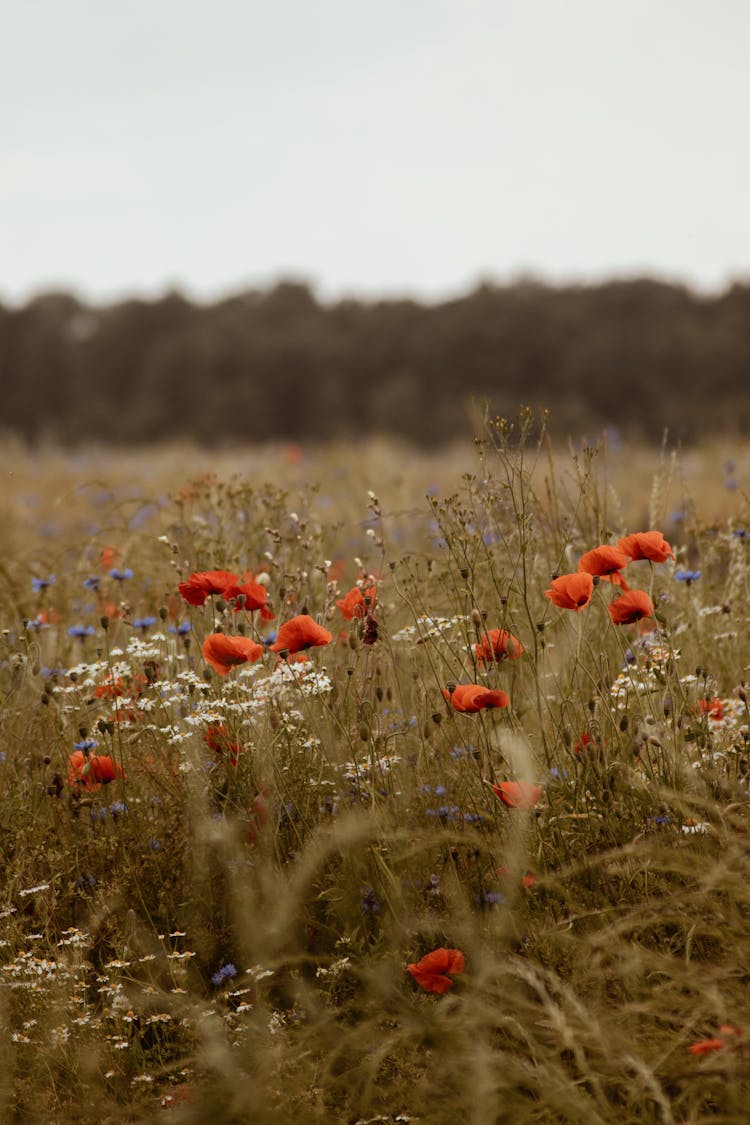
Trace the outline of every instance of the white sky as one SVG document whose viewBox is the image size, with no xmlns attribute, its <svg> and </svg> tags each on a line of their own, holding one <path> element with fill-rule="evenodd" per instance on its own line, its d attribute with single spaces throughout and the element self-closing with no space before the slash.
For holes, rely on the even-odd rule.
<svg viewBox="0 0 750 1125">
<path fill-rule="evenodd" d="M 485 277 L 504 281 L 523 272 L 558 281 L 648 272 L 713 288 L 750 273 L 750 0 L 366 0 L 26 0 L 6 9 L 0 46 L 0 299 L 17 301 L 46 288 L 67 287 L 96 300 L 178 286 L 203 299 L 286 275 L 310 280 L 324 296 L 412 293 L 429 298 L 457 292 Z"/>
</svg>

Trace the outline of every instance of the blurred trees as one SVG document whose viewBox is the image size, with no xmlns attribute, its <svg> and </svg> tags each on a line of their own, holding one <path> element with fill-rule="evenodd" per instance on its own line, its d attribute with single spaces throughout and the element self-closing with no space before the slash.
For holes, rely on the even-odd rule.
<svg viewBox="0 0 750 1125">
<path fill-rule="evenodd" d="M 530 281 L 504 287 L 485 284 L 463 298 L 429 306 L 410 300 L 321 304 L 305 285 L 286 281 L 265 292 L 248 291 L 210 305 L 194 304 L 175 292 L 155 301 L 128 300 L 109 307 L 86 307 L 68 294 L 47 294 L 16 310 L 0 306 L 0 425 L 31 440 L 49 436 L 68 444 L 93 439 L 126 444 L 185 437 L 207 444 L 278 439 L 301 441 L 388 433 L 431 445 L 471 434 L 471 399 L 487 402 L 493 413 L 515 415 L 520 404 L 550 408 L 557 436 L 616 425 L 625 435 L 659 440 L 664 430 L 688 440 L 718 429 L 747 434 L 750 422 L 750 287 L 737 285 L 718 297 L 702 297 L 686 289 L 643 279 L 585 287 L 554 288 Z"/>
</svg>

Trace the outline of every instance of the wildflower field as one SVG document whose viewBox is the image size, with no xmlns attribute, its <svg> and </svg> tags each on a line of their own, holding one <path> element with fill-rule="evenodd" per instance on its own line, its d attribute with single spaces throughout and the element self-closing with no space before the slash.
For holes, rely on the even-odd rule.
<svg viewBox="0 0 750 1125">
<path fill-rule="evenodd" d="M 441 1125 L 749 1122 L 750 1118 L 750 548 L 749 453 L 712 448 L 684 455 L 613 448 L 602 440 L 570 450 L 553 446 L 543 420 L 524 413 L 514 422 L 492 419 L 473 445 L 429 456 L 387 446 L 122 456 L 4 453 L 0 515 L 0 1122 L 418 1122 Z"/>
</svg>

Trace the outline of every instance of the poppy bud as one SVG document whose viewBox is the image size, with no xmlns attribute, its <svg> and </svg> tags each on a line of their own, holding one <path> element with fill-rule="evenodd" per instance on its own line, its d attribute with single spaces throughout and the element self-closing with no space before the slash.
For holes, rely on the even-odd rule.
<svg viewBox="0 0 750 1125">
<path fill-rule="evenodd" d="M 378 702 L 382 702 L 383 698 L 384 698 L 384 694 L 382 686 L 378 685 L 375 692 Z"/>
<path fill-rule="evenodd" d="M 439 712 L 432 713 L 432 720 L 436 725 L 440 725 L 442 721 L 442 716 Z"/>
<path fill-rule="evenodd" d="M 359 639 L 357 631 L 351 631 L 348 635 L 348 644 L 350 649 L 354 651 L 359 648 Z"/>
<path fill-rule="evenodd" d="M 88 735 L 88 729 L 84 724 L 78 727 L 78 732 L 81 739 L 86 739 Z"/>
<path fill-rule="evenodd" d="M 621 732 L 625 732 L 628 728 L 629 722 L 627 715 L 623 715 L 620 721 L 619 728 Z"/>
<path fill-rule="evenodd" d="M 369 725 L 363 722 L 359 727 L 359 735 L 361 740 L 365 742 L 369 741 L 370 734 L 370 730 Z"/>
<path fill-rule="evenodd" d="M 471 618 L 473 623 L 479 628 L 482 624 L 482 615 L 478 609 L 474 608 L 471 613 Z"/>
<path fill-rule="evenodd" d="M 107 722 L 103 719 L 98 719 L 97 727 L 100 733 L 103 734 L 106 732 L 107 726 Z"/>
<path fill-rule="evenodd" d="M 45 706 L 49 706 L 49 696 L 45 693 L 44 692 L 41 696 L 41 704 Z"/>
<path fill-rule="evenodd" d="M 460 572 L 461 578 L 465 580 L 469 578 L 470 573 L 468 569 L 468 568 L 463 567 Z"/>
<path fill-rule="evenodd" d="M 101 627 L 102 625 L 103 630 L 108 631 L 110 621 L 107 615 L 101 617 L 100 621 Z"/>
<path fill-rule="evenodd" d="M 217 598 L 215 605 L 218 613 L 223 613 L 226 608 L 226 602 L 222 597 Z"/>
<path fill-rule="evenodd" d="M 159 610 L 159 616 L 162 621 L 166 620 L 168 616 L 168 609 L 162 605 Z"/>
</svg>

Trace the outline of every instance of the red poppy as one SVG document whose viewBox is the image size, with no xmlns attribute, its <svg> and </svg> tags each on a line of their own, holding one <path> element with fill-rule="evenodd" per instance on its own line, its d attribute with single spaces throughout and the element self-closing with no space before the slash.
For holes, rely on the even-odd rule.
<svg viewBox="0 0 750 1125">
<path fill-rule="evenodd" d="M 628 564 L 629 558 L 622 550 L 606 545 L 602 545 L 583 554 L 579 560 L 578 567 L 578 572 L 585 572 L 602 578 L 627 590 L 627 586 L 619 571 Z"/>
<path fill-rule="evenodd" d="M 487 689 L 480 685 L 466 684 L 456 686 L 452 693 L 447 689 L 443 689 L 443 695 L 451 704 L 454 710 L 464 713 L 475 713 L 484 709 L 503 708 L 509 706 L 510 698 L 504 691 Z"/>
<path fill-rule="evenodd" d="M 234 667 L 248 662 L 253 663 L 261 657 L 264 651 L 263 646 L 246 637 L 238 636 L 228 636 L 222 633 L 216 633 L 208 636 L 203 643 L 202 652 L 205 660 L 221 675 L 225 675 Z"/>
<path fill-rule="evenodd" d="M 68 761 L 68 780 L 71 785 L 81 785 L 88 789 L 98 789 L 101 784 L 107 784 L 119 777 L 124 776 L 124 770 L 109 756 L 103 755 L 88 757 L 82 749 L 71 754 Z"/>
<path fill-rule="evenodd" d="M 222 724 L 211 724 L 204 736 L 204 740 L 208 747 L 220 756 L 228 754 L 232 766 L 236 766 L 242 748 L 239 742 L 232 740 L 226 727 Z"/>
<path fill-rule="evenodd" d="M 188 580 L 179 584 L 178 589 L 183 598 L 190 604 L 194 606 L 203 606 L 210 595 L 218 595 L 228 599 L 237 596 L 239 579 L 237 575 L 224 569 L 204 572 L 194 572 Z"/>
<path fill-rule="evenodd" d="M 689 1048 L 689 1054 L 700 1056 L 726 1048 L 726 1041 L 721 1038 L 715 1037 L 700 1040 L 692 1044 Z"/>
<path fill-rule="evenodd" d="M 293 654 L 312 647 L 328 645 L 333 640 L 333 636 L 328 630 L 321 626 L 308 614 L 295 616 L 280 627 L 275 643 L 270 646 L 273 652 L 287 652 Z"/>
<path fill-rule="evenodd" d="M 724 720 L 724 713 L 723 700 L 718 697 L 708 699 L 700 699 L 698 702 L 698 710 L 718 722 Z"/>
<path fill-rule="evenodd" d="M 465 968 L 465 961 L 464 954 L 459 950 L 439 947 L 422 958 L 419 962 L 408 964 L 407 969 L 419 986 L 425 991 L 441 995 L 448 991 L 455 983 L 448 974 L 457 975 L 463 972 Z"/>
<path fill-rule="evenodd" d="M 506 807 L 524 810 L 532 810 L 541 798 L 543 790 L 541 786 L 528 781 L 506 781 L 490 787 L 498 798 Z"/>
<path fill-rule="evenodd" d="M 343 598 L 336 601 L 337 606 L 346 620 L 351 620 L 355 617 L 362 618 L 374 606 L 376 598 L 376 587 L 372 586 L 363 590 L 360 586 L 354 586 Z M 369 597 L 369 604 L 365 601 Z"/>
<path fill-rule="evenodd" d="M 261 617 L 265 620 L 273 620 L 275 616 L 266 605 L 267 592 L 265 587 L 260 583 L 255 581 L 252 575 L 247 575 L 242 584 L 223 596 L 230 598 L 237 598 L 244 594 L 244 609 L 250 612 L 260 610 Z M 236 609 L 241 608 L 235 604 Z"/>
<path fill-rule="evenodd" d="M 664 562 L 669 557 L 674 557 L 673 551 L 670 545 L 664 538 L 662 533 L 658 531 L 650 531 L 631 534 L 618 540 L 617 548 L 628 556 L 631 560 L 635 561 L 644 559 L 658 563 Z"/>
<path fill-rule="evenodd" d="M 629 590 L 610 604 L 607 609 L 614 624 L 618 625 L 629 624 L 644 618 L 653 616 L 654 606 L 651 598 L 644 590 Z"/>
<path fill-rule="evenodd" d="M 580 611 L 590 602 L 593 592 L 593 576 L 585 571 L 561 576 L 553 580 L 550 589 L 545 592 L 545 596 L 560 608 L 573 609 Z"/>
<path fill-rule="evenodd" d="M 100 553 L 100 566 L 103 571 L 108 572 L 114 565 L 118 553 L 117 550 L 111 547 L 104 547 Z"/>
<path fill-rule="evenodd" d="M 474 646 L 477 659 L 480 664 L 498 662 L 506 658 L 517 660 L 525 651 L 519 640 L 507 630 L 501 629 L 494 629 L 485 634 L 481 641 Z"/>
</svg>

